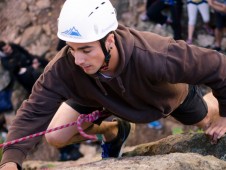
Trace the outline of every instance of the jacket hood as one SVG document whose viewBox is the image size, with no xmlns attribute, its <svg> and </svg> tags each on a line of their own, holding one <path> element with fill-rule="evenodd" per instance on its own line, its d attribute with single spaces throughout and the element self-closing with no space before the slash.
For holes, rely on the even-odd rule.
<svg viewBox="0 0 226 170">
<path fill-rule="evenodd" d="M 119 58 L 119 62 L 116 70 L 115 75 L 112 76 L 114 77 L 118 77 L 120 73 L 121 74 L 123 70 L 127 65 L 131 57 L 133 51 L 134 45 L 134 38 L 131 33 L 130 29 L 121 25 L 119 25 L 118 29 L 114 32 L 115 36 L 116 44 L 117 50 L 118 48 Z"/>
</svg>

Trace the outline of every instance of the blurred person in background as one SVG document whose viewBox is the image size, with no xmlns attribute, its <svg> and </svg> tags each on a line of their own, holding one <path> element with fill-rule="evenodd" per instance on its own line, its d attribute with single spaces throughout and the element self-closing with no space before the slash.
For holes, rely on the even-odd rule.
<svg viewBox="0 0 226 170">
<path fill-rule="evenodd" d="M 181 23 L 182 11 L 183 4 L 182 0 L 148 0 L 146 6 L 146 14 L 141 16 L 143 17 L 141 19 L 144 21 L 148 21 L 148 20 L 152 21 L 161 25 L 167 24 L 171 26 L 173 30 L 174 38 L 176 40 L 182 39 L 181 27 Z M 169 14 L 169 15 L 164 14 L 163 11 L 163 10 L 167 10 L 166 9 L 170 11 Z"/>
<path fill-rule="evenodd" d="M 4 69 L 9 70 L 11 74 L 28 92 L 30 95 L 33 86 L 35 82 L 43 71 L 44 67 L 48 64 L 48 61 L 43 58 L 30 54 L 26 49 L 19 45 L 12 43 L 5 43 L 4 41 L 0 41 L 0 52 L 5 55 L 1 58 L 1 60 L 2 64 L 4 68 Z"/>
<path fill-rule="evenodd" d="M 5 115 L 3 116 L 2 117 L 1 126 L 3 127 L 5 132 L 7 132 L 10 126 L 15 115 L 15 109 L 17 109 L 18 108 L 13 108 L 12 99 L 12 93 L 13 95 L 15 81 L 19 81 L 17 82 L 25 89 L 27 93 L 26 96 L 30 94 L 33 86 L 36 81 L 40 75 L 43 71 L 44 67 L 47 65 L 48 61 L 39 57 L 33 55 L 29 53 L 29 52 L 19 45 L 12 43 L 5 43 L 4 41 L 0 41 L 0 61 L 3 74 L 4 73 L 8 73 L 8 77 L 10 78 L 10 82 L 9 83 L 4 89 L 0 90 L 0 113 Z M 1 76 L 1 79 L 4 79 L 4 76 Z"/>
<path fill-rule="evenodd" d="M 216 21 L 215 26 L 216 24 L 215 33 L 215 42 L 213 47 L 211 48 L 218 51 L 222 51 L 221 46 L 222 41 L 224 34 L 224 29 L 226 26 L 226 0 L 208 0 L 209 5 L 215 10 L 215 15 Z"/>
<path fill-rule="evenodd" d="M 13 81 L 10 75 L 9 71 L 5 70 L 2 65 L 0 59 L 0 142 L 4 142 L 6 138 L 6 135 L 8 131 L 9 121 L 6 121 L 6 119 L 7 115 L 12 114 L 14 114 L 13 109 L 12 99 L 11 98 L 13 90 L 12 83 L 13 85 Z M 0 53 L 0 57 L 4 57 L 4 55 Z"/>
<path fill-rule="evenodd" d="M 189 44 L 192 44 L 193 40 L 193 36 L 195 29 L 195 23 L 196 25 L 198 11 L 199 11 L 202 17 L 204 24 L 204 28 L 209 34 L 213 35 L 213 31 L 211 27 L 210 26 L 209 21 L 210 23 L 210 17 L 209 6 L 206 0 L 187 0 L 187 4 L 188 20 L 188 37 L 186 42 Z"/>
</svg>

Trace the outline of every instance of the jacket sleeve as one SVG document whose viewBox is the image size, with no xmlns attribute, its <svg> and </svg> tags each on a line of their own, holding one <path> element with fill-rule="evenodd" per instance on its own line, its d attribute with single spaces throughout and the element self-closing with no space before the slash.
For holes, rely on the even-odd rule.
<svg viewBox="0 0 226 170">
<path fill-rule="evenodd" d="M 183 41 L 177 41 L 171 40 L 168 47 L 168 52 L 166 56 L 165 69 L 163 78 L 173 83 L 177 83 L 200 84 L 204 84 L 208 86 L 212 89 L 213 94 L 217 99 L 219 103 L 220 115 L 226 118 L 226 56 L 214 50 L 199 47 L 192 45 L 188 45 Z"/>
<path fill-rule="evenodd" d="M 49 123 L 60 105 L 66 98 L 60 94 L 63 94 L 63 88 L 58 88 L 64 85 L 60 84 L 62 83 L 55 73 L 52 73 L 52 71 L 48 71 L 42 74 L 38 80 L 35 84 L 31 94 L 27 100 L 25 100 L 17 112 L 13 123 L 10 128 L 7 138 L 7 141 L 11 141 L 17 139 L 33 134 L 44 131 L 48 126 Z M 7 146 L 3 148 L 3 156 L 1 161 L 1 165 L 7 162 L 16 162 L 20 167 L 27 154 L 43 137 L 34 137 L 36 138 L 29 139 L 19 143 Z"/>
</svg>

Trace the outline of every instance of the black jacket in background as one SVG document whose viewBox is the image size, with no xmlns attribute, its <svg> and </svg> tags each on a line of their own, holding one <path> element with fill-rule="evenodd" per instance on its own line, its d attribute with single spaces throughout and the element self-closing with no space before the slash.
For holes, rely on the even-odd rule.
<svg viewBox="0 0 226 170">
<path fill-rule="evenodd" d="M 41 65 L 40 68 L 44 68 L 48 63 L 48 61 L 39 57 L 35 56 L 31 54 L 26 50 L 22 47 L 18 45 L 11 43 L 10 45 L 13 51 L 12 54 L 11 54 L 6 57 L 1 58 L 3 67 L 7 70 L 11 71 L 10 72 L 26 90 L 30 93 L 33 86 L 33 85 L 42 72 L 42 69 L 38 69 L 36 70 L 32 67 L 33 59 L 37 58 Z M 27 71 L 23 74 L 19 74 L 19 72 L 21 68 L 27 68 Z"/>
</svg>

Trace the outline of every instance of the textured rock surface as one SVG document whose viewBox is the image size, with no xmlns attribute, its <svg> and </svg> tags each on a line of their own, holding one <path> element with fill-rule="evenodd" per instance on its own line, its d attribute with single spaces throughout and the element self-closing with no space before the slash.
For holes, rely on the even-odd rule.
<svg viewBox="0 0 226 170">
<path fill-rule="evenodd" d="M 202 156 L 198 154 L 190 153 L 186 154 L 180 153 L 170 153 L 172 154 L 153 156 L 138 156 L 127 158 L 107 160 L 101 161 L 80 166 L 81 167 L 75 167 L 76 170 L 100 170 L 98 169 L 106 170 L 110 169 L 119 170 L 125 170 L 129 169 L 134 170 L 140 169 L 138 170 L 151 170 L 149 169 L 158 170 L 192 170 L 222 170 L 226 168 L 226 162 L 221 160 L 219 160 L 212 156 Z M 71 168 L 62 168 L 65 170 L 69 170 Z"/>
<path fill-rule="evenodd" d="M 170 170 L 222 170 L 226 169 L 226 153 L 225 149 L 226 143 L 226 137 L 219 140 L 217 144 L 213 145 L 211 144 L 209 139 L 203 134 L 182 134 L 178 135 L 172 135 L 155 142 L 152 142 L 136 146 L 133 148 L 126 148 L 131 151 L 125 151 L 122 158 L 117 159 L 113 159 L 101 160 L 100 151 L 95 152 L 96 149 L 85 151 L 90 154 L 85 154 L 86 156 L 82 158 L 77 161 L 59 162 L 28 161 L 23 164 L 24 169 L 39 169 L 46 168 L 54 170 L 62 169 L 63 170 L 75 169 L 82 170 L 97 170 L 101 169 L 106 170 L 111 169 L 120 170 L 124 170 L 128 169 L 135 170 L 135 169 L 144 170 L 148 169 L 163 170 L 169 169 Z"/>
<path fill-rule="evenodd" d="M 219 140 L 217 144 L 212 144 L 207 136 L 203 134 L 179 134 L 177 135 L 172 135 L 155 142 L 148 143 L 139 145 L 133 151 L 125 153 L 124 155 L 127 156 L 136 156 L 155 155 L 159 155 L 173 153 L 177 152 L 184 153 L 188 153 L 192 152 L 194 153 L 198 153 L 202 155 L 212 155 L 220 159 L 225 159 L 226 157 L 226 149 L 225 151 L 226 143 L 226 138 L 221 138 L 223 139 Z"/>
</svg>

